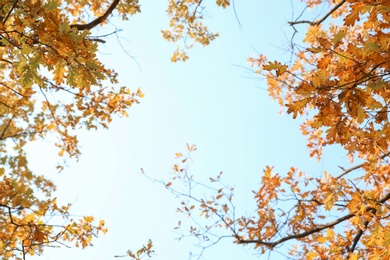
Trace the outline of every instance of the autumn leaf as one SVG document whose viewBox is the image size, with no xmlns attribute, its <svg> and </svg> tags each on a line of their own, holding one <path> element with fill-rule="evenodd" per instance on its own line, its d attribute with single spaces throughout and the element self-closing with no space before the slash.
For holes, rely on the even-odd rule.
<svg viewBox="0 0 390 260">
<path fill-rule="evenodd" d="M 332 39 L 333 44 L 336 44 L 340 42 L 341 40 L 345 35 L 346 34 L 345 31 L 339 31 L 337 34 L 336 33 Z"/>
<path fill-rule="evenodd" d="M 373 81 L 368 84 L 367 87 L 375 90 L 380 90 L 386 87 L 389 84 L 385 81 L 381 80 L 376 80 L 378 81 Z"/>
<path fill-rule="evenodd" d="M 287 65 L 283 65 L 279 62 L 277 61 L 273 61 L 275 62 L 270 62 L 267 64 L 263 65 L 263 69 L 266 70 L 271 71 L 275 71 L 277 77 L 281 75 L 286 72 L 288 67 Z"/>
<path fill-rule="evenodd" d="M 366 51 L 379 51 L 381 50 L 381 46 L 376 42 L 370 41 L 366 43 L 364 48 L 365 48 Z"/>
<path fill-rule="evenodd" d="M 349 14 L 348 13 L 344 19 L 344 25 L 348 26 L 352 26 L 356 23 L 355 22 L 360 20 L 359 13 L 359 9 L 356 8 L 354 9 Z"/>
<path fill-rule="evenodd" d="M 38 229 L 34 232 L 33 239 L 33 241 L 35 241 L 39 243 L 43 243 L 45 241 L 46 237 L 45 233 L 44 233 Z"/>
<path fill-rule="evenodd" d="M 223 6 L 221 7 L 225 8 L 230 5 L 230 0 L 217 0 L 217 2 L 216 2 L 218 6 Z"/>
</svg>

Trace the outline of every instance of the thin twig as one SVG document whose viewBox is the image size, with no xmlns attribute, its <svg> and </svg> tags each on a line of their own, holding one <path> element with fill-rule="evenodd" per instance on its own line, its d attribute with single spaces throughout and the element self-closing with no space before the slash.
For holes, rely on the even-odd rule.
<svg viewBox="0 0 390 260">
<path fill-rule="evenodd" d="M 315 26 L 319 25 L 324 21 L 333 13 L 338 9 L 345 3 L 348 1 L 346 0 L 342 0 L 339 4 L 335 5 L 328 13 L 319 20 L 317 21 L 315 21 L 301 20 L 289 22 L 290 25 L 292 26 L 298 24 L 309 24 L 313 26 Z"/>
</svg>

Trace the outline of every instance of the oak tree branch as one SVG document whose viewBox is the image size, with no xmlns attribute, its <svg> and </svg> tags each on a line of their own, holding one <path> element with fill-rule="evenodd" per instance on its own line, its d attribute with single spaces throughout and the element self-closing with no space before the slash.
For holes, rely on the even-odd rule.
<svg viewBox="0 0 390 260">
<path fill-rule="evenodd" d="M 85 24 L 74 24 L 70 25 L 71 28 L 75 28 L 79 30 L 89 30 L 95 27 L 101 23 L 104 22 L 117 6 L 119 2 L 119 0 L 114 0 L 114 1 L 103 15 L 97 18 L 89 23 Z"/>
<path fill-rule="evenodd" d="M 313 26 L 316 26 L 320 24 L 324 21 L 333 13 L 338 9 L 345 3 L 347 2 L 346 0 L 342 0 L 339 4 L 335 5 L 332 9 L 319 20 L 315 21 L 303 20 L 301 20 L 289 22 L 288 21 L 289 25 L 293 26 L 297 24 L 309 24 Z"/>
</svg>

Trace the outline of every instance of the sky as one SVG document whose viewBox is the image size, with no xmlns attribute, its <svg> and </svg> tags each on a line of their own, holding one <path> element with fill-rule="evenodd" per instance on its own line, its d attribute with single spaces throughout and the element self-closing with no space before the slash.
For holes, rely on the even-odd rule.
<svg viewBox="0 0 390 260">
<path fill-rule="evenodd" d="M 224 182 L 234 186 L 236 191 L 237 211 L 244 214 L 253 214 L 255 208 L 251 190 L 258 188 L 262 172 L 266 165 L 274 166 L 281 174 L 292 166 L 297 166 L 313 176 L 320 176 L 323 169 L 333 169 L 336 154 L 342 162 L 346 158 L 338 152 L 325 152 L 324 160 L 320 163 L 309 157 L 304 136 L 300 135 L 299 127 L 300 119 L 294 120 L 288 114 L 279 114 L 279 107 L 267 94 L 265 81 L 252 71 L 247 59 L 262 53 L 272 60 L 289 61 L 288 45 L 293 30 L 287 24 L 293 13 L 290 1 L 277 1 L 265 1 L 235 2 L 236 17 L 232 6 L 226 10 L 210 6 L 206 24 L 221 35 L 207 47 L 197 46 L 189 52 L 190 59 L 184 63 L 170 63 L 170 56 L 176 47 L 162 39 L 160 30 L 167 28 L 168 22 L 165 12 L 166 1 L 141 1 L 142 12 L 124 22 L 113 19 L 106 30 L 122 29 L 117 38 L 114 34 L 100 48 L 100 57 L 103 62 L 118 72 L 120 83 L 134 89 L 140 87 L 145 94 L 140 104 L 130 109 L 128 118 L 116 117 L 109 129 L 87 132 L 80 129 L 79 136 L 82 155 L 79 161 L 70 160 L 64 171 L 58 174 L 54 167 L 58 161 L 57 152 L 51 140 L 37 141 L 29 146 L 30 165 L 34 171 L 43 173 L 57 185 L 58 202 L 74 204 L 70 211 L 73 216 L 93 215 L 97 219 L 104 219 L 109 229 L 108 233 L 94 240 L 94 246 L 83 250 L 76 248 L 49 248 L 41 255 L 30 258 L 46 260 L 83 259 L 119 259 L 114 255 L 124 255 L 128 249 L 137 249 L 151 238 L 157 255 L 151 259 L 162 260 L 176 260 L 189 259 L 189 251 L 198 252 L 192 239 L 175 240 L 178 236 L 173 230 L 179 220 L 190 221 L 176 212 L 180 202 L 162 186 L 144 177 L 141 173 L 141 168 L 151 177 L 157 179 L 169 179 L 176 152 L 185 152 L 186 144 L 196 144 L 198 150 L 192 155 L 193 161 L 189 171 L 202 181 L 223 171 Z M 269 255 L 260 256 L 252 247 L 236 245 L 226 239 L 205 251 L 202 259 L 267 259 Z M 284 259 L 276 251 L 269 259 Z M 301 6 L 295 5 L 295 14 L 301 10 Z"/>
</svg>

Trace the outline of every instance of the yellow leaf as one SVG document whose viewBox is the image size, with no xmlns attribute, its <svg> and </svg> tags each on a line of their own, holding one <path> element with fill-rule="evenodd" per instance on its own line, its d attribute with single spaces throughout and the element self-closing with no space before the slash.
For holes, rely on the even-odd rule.
<svg viewBox="0 0 390 260">
<path fill-rule="evenodd" d="M 318 242 L 322 244 L 323 243 L 327 242 L 328 240 L 326 237 L 322 236 L 321 236 L 315 240 L 319 241 Z"/>
<path fill-rule="evenodd" d="M 306 259 L 310 260 L 315 258 L 319 255 L 315 252 L 313 251 L 311 251 L 306 255 Z"/>
</svg>

